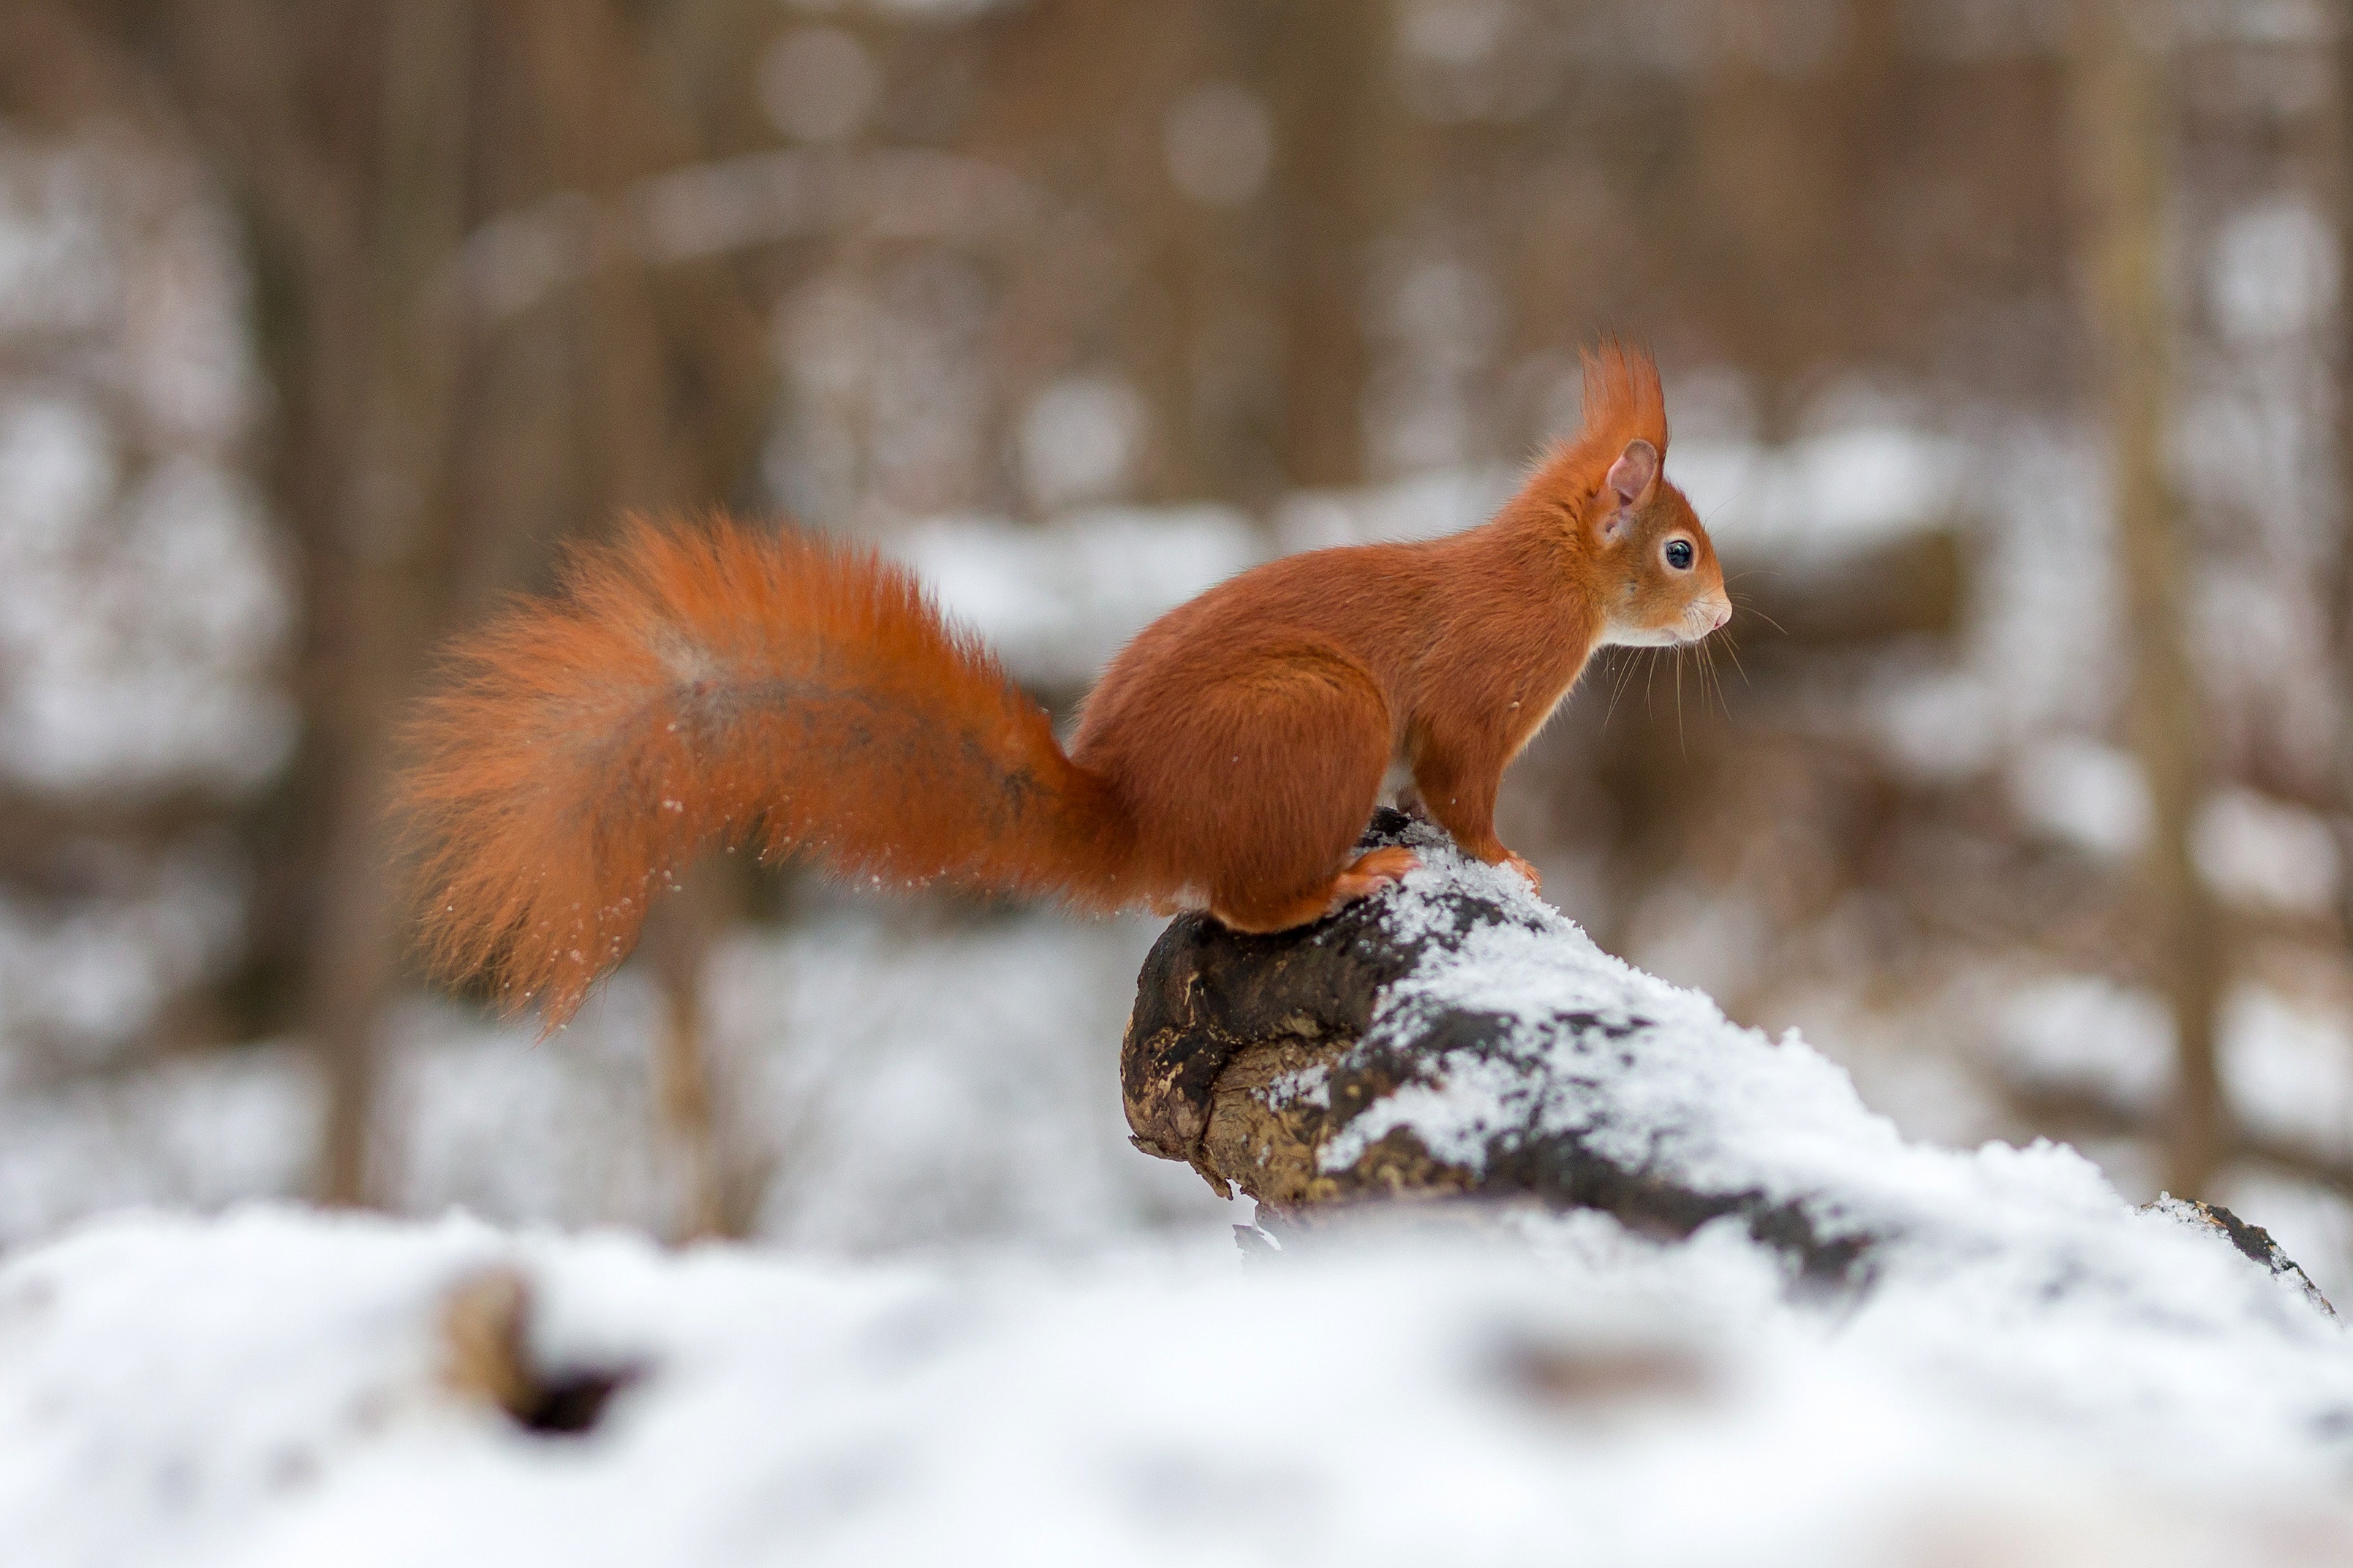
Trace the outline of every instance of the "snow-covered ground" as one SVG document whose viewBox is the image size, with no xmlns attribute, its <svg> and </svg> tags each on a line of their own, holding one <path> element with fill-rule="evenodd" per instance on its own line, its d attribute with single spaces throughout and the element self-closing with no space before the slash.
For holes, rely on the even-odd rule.
<svg viewBox="0 0 2353 1568">
<path fill-rule="evenodd" d="M 1567 1564 L 2311 1563 L 2353 1562 L 2353 1508 L 2345 1494 L 2353 1359 L 2337 1325 L 2207 1233 L 2116 1207 L 2116 1256 L 2158 1265 L 2180 1312 L 2118 1314 L 2102 1280 L 2029 1282 L 1982 1258 L 1849 1303 L 1793 1303 L 1779 1267 L 1732 1227 L 1661 1246 L 1597 1216 L 1500 1223 L 1483 1235 L 1368 1232 L 1246 1264 L 1229 1246 L 1186 1241 L 1086 1255 L 851 1263 L 722 1247 L 667 1255 L 628 1236 L 502 1232 L 459 1217 L 429 1226 L 251 1208 L 216 1221 L 128 1216 L 102 1223 L 0 1268 L 0 1534 L 11 1562 L 62 1565 L 658 1563 L 1558 1563 Z M 444 1308 L 460 1283 L 498 1268 L 530 1281 L 530 1358 L 544 1376 L 631 1375 L 586 1435 L 538 1436 L 451 1389 Z"/>
<path fill-rule="evenodd" d="M 1431 842 L 1384 918 L 1429 949 L 1383 998 L 1359 1055 L 1449 1006 L 1498 1021 L 1495 1049 L 1433 1051 L 1424 1078 L 1368 1104 L 1321 1152 L 1337 1170 L 1364 1139 L 1398 1127 L 1466 1169 L 1532 1128 L 1666 1186 L 1761 1199 L 1776 1224 L 1725 1217 L 1678 1240 L 1637 1235 L 1603 1212 L 1395 1208 L 1237 1247 L 1207 1233 L 851 1257 L 817 1247 L 659 1250 L 639 1237 L 240 1209 L 214 1219 L 128 1214 L 95 1223 L 0 1265 L 0 1538 L 26 1562 L 66 1564 L 987 1563 L 1793 1564 L 2353 1563 L 2353 1347 L 2328 1305 L 2277 1258 L 2254 1258 L 2186 1208 L 2130 1206 L 2086 1159 L 2054 1144 L 1957 1151 L 1907 1142 L 1803 1039 L 1738 1028 L 1707 1001 L 1612 960 L 1513 879 Z M 508 1413 L 546 1408 L 532 1389 L 613 1387 L 550 1431 Z M 1854 1263 L 1801 1273 L 1787 1250 L 1800 1230 Z M 1446 891 L 1459 883 L 1500 913 L 1460 918 Z M 1620 1026 L 1593 1051 L 1591 1019 Z"/>
</svg>

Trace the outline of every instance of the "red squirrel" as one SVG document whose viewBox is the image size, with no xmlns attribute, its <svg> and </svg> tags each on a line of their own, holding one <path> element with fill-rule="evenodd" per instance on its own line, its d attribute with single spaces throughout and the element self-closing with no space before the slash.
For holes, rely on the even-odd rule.
<svg viewBox="0 0 2353 1568">
<path fill-rule="evenodd" d="M 575 554 L 558 596 L 513 605 L 453 648 L 453 679 L 419 710 L 400 795 L 425 839 L 427 951 L 445 973 L 487 973 L 503 1006 L 562 1023 L 635 942 L 656 888 L 708 843 L 755 841 L 764 856 L 802 852 L 841 877 L 1056 897 L 1083 910 L 1203 908 L 1231 928 L 1262 933 L 1306 923 L 1409 872 L 1417 858 L 1402 847 L 1355 851 L 1394 760 L 1409 768 L 1424 809 L 1472 857 L 1535 873 L 1497 838 L 1492 817 L 1500 778 L 1603 644 L 1667 645 L 1705 637 L 1732 613 L 1710 537 L 1662 467 L 1669 440 L 1660 381 L 1648 354 L 1610 345 L 1584 357 L 1584 421 L 1488 523 L 1440 540 L 1327 548 L 1248 570 L 1159 617 L 1113 658 L 1089 697 L 1069 748 L 985 646 L 946 620 L 909 572 L 860 547 L 791 531 L 775 538 L 724 521 L 699 530 L 634 523 L 617 542 Z"/>
</svg>

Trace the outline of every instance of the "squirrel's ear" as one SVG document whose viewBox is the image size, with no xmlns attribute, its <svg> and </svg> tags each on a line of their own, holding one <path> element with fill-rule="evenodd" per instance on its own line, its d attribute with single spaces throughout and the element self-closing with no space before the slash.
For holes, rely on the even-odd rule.
<svg viewBox="0 0 2353 1568">
<path fill-rule="evenodd" d="M 1648 493 L 1659 472 L 1659 450 L 1645 439 L 1631 440 L 1608 471 L 1603 485 L 1604 499 L 1609 505 L 1600 529 L 1604 540 L 1613 540 L 1631 522 L 1631 509 Z"/>
</svg>

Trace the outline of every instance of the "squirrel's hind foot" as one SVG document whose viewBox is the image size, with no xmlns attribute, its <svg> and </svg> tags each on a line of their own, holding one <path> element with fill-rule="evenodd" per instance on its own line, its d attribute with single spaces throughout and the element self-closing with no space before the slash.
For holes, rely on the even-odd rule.
<svg viewBox="0 0 2353 1568">
<path fill-rule="evenodd" d="M 1392 846 L 1369 850 L 1356 857 L 1324 887 L 1284 905 L 1267 910 L 1236 910 L 1213 904 L 1210 913 L 1231 930 L 1254 934 L 1271 933 L 1311 923 L 1402 878 L 1419 866 L 1419 857 L 1409 847 Z"/>
<path fill-rule="evenodd" d="M 1332 882 L 1324 913 L 1335 912 L 1345 905 L 1397 881 L 1420 866 L 1419 858 L 1412 849 L 1398 845 L 1372 849 L 1357 857 Z"/>
</svg>

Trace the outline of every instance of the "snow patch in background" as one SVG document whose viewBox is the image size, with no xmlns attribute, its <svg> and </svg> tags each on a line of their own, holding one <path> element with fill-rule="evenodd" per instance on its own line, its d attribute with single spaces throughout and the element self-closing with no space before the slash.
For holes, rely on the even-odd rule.
<svg viewBox="0 0 2353 1568">
<path fill-rule="evenodd" d="M 1273 161 L 1275 143 L 1272 119 L 1261 99 L 1239 83 L 1212 80 L 1193 89 L 1170 108 L 1164 124 L 1164 155 L 1173 182 L 1192 199 L 1214 206 L 1238 206 L 1248 203 L 1263 185 Z"/>
<path fill-rule="evenodd" d="M 2316 1152 L 2339 1155 L 2353 1145 L 2353 1018 L 2343 1010 L 2290 999 L 2257 984 L 2237 987 L 2222 1007 L 2217 1025 L 2224 1095 L 2234 1114 L 2252 1131 L 2282 1136 Z"/>
<path fill-rule="evenodd" d="M 248 869 L 216 817 L 275 777 L 291 752 L 297 717 L 280 668 L 292 631 L 292 588 L 271 527 L 245 474 L 243 443 L 260 397 L 233 220 L 195 169 L 126 132 L 100 128 L 63 142 L 20 140 L 0 125 L 0 777 L 37 821 L 0 908 L 0 1089 L 14 1097 L 80 1072 L 122 1075 L 190 990 L 219 980 L 241 956 Z M 146 1079 L 92 1080 L 76 1103 L 0 1100 L 25 1161 L 11 1179 L 39 1187 L 60 1155 L 34 1125 L 66 1125 L 107 1102 L 135 1125 L 149 1125 L 206 1067 L 171 1063 Z M 121 1150 L 104 1136 L 93 1149 L 87 1199 L 245 1188 L 207 1186 L 208 1154 L 132 1148 L 123 1180 L 103 1168 Z M 19 1234 L 62 1201 L 1 1201 L 0 1234 Z M 192 826 L 120 821 L 164 801 Z M 251 1168 L 283 1161 L 282 1141 Z M 47 837 L 40 816 L 62 806 Z"/>
<path fill-rule="evenodd" d="M 220 977 L 242 952 L 246 868 L 227 845 L 196 840 L 149 859 L 101 843 L 81 846 L 68 858 L 104 891 L 94 897 L 41 899 L 21 889 L 0 890 L 0 1096 L 73 1073 L 118 1068 L 123 1055 L 140 1046 L 171 1001 L 193 986 Z"/>
<path fill-rule="evenodd" d="M 711 985 L 712 1047 L 727 1164 L 758 1235 L 821 1251 L 856 1253 L 1001 1244 L 1090 1246 L 1160 1228 L 1221 1227 L 1243 1217 L 1182 1166 L 1140 1158 L 1126 1142 L 1115 1049 L 1153 925 L 1026 915 L 970 929 L 938 929 L 848 905 L 811 930 L 736 931 L 714 958 Z M 530 1026 L 497 1026 L 454 1005 L 411 1000 L 388 1020 L 382 1184 L 398 1211 L 428 1215 L 455 1205 L 507 1223 L 672 1228 L 681 1185 L 677 1154 L 661 1142 L 650 1043 L 659 1037 L 656 997 L 626 968 L 561 1036 L 542 1043 Z M 0 1100 L 0 1247 L 25 1245 L 86 1216 L 130 1201 L 210 1207 L 245 1196 L 297 1196 L 307 1191 L 320 1104 L 313 1064 L 296 1050 L 254 1047 L 188 1058 L 154 1070 L 49 1088 L 27 1081 Z"/>
<path fill-rule="evenodd" d="M 1804 572 L 1953 519 L 1965 451 L 1960 444 L 1897 426 L 1874 424 L 1831 430 L 1772 447 L 1747 441 L 1677 441 L 1672 446 L 1667 468 L 1704 521 L 1730 572 L 1769 563 L 1774 570 Z"/>
<path fill-rule="evenodd" d="M 1023 414 L 1018 437 L 1023 479 L 1033 501 L 1049 512 L 1075 505 L 1116 500 L 1125 493 L 1142 452 L 1148 422 L 1145 404 L 1130 383 L 1113 374 L 1068 376 L 1050 384 L 1033 398 Z"/>
<path fill-rule="evenodd" d="M 839 27 L 818 26 L 792 29 L 776 39 L 765 53 L 758 71 L 758 91 L 762 109 L 777 130 L 797 141 L 828 143 L 847 140 L 860 129 L 881 88 L 881 75 L 865 48 L 853 35 Z"/>
<path fill-rule="evenodd" d="M 2078 736 L 2062 736 L 2028 745 L 2014 756 L 2005 773 L 2011 799 L 2023 819 L 2053 837 L 2104 858 L 2122 859 L 2137 853 L 2147 841 L 2154 809 L 2144 770 L 2131 752 Z"/>
<path fill-rule="evenodd" d="M 310 1055 L 287 1046 L 257 1046 L 159 1064 L 133 1077 L 90 1079 L 42 1093 L 0 1095 L 0 1248 L 52 1235 L 92 1215 L 140 1205 L 209 1210 L 259 1195 L 298 1195 L 306 1190 L 323 1100 Z"/>
<path fill-rule="evenodd" d="M 2092 1094 L 2106 1103 L 2152 1114 L 2173 1089 L 2173 1022 L 2161 998 L 2091 975 L 2054 975 L 2023 980 L 2005 988 L 1994 1023 L 1996 1047 L 2005 1078 L 2026 1088 Z"/>
<path fill-rule="evenodd" d="M 2227 339 L 2242 342 L 2275 340 L 2314 329 L 2335 305 L 2338 285 L 2337 239 L 2327 221 L 2306 201 L 2283 197 L 2251 205 L 2230 216 L 2221 226 L 2213 244 L 2207 283 L 2212 310 Z"/>
<path fill-rule="evenodd" d="M 1134 634 L 1155 616 L 1265 558 L 1264 541 L 1238 512 L 1206 506 L 1184 509 L 1100 509 L 1066 515 L 1045 528 L 1029 528 L 1004 521 L 942 520 L 913 526 L 887 538 L 884 547 L 915 570 L 950 615 L 985 637 L 1020 680 L 1062 691 L 1083 688 Z"/>
<path fill-rule="evenodd" d="M 227 794 L 246 794 L 276 775 L 295 735 L 292 703 L 273 679 L 276 658 L 290 628 L 286 585 L 259 505 L 237 479 L 199 458 L 165 458 L 116 500 L 113 461 L 103 426 L 86 409 L 65 398 L 0 404 L 0 769 L 37 790 L 137 796 L 195 784 Z"/>
<path fill-rule="evenodd" d="M 2339 853 L 2337 836 L 2318 815 L 2293 804 L 2271 799 L 2251 790 L 2237 787 L 2217 795 L 2203 804 L 2191 827 L 2190 847 L 2200 875 L 2219 896 L 2238 903 L 2313 916 L 2325 915 L 2334 908 L 2339 894 Z"/>
</svg>

